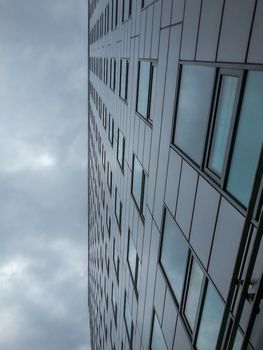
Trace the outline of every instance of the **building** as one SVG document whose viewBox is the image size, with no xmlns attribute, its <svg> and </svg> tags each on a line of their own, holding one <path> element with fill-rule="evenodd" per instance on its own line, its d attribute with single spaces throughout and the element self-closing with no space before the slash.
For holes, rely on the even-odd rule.
<svg viewBox="0 0 263 350">
<path fill-rule="evenodd" d="M 89 0 L 89 281 L 89 305 L 92 349 L 177 350 L 262 349 L 263 344 L 262 277 L 263 245 L 261 241 L 262 231 L 262 186 L 263 156 L 261 152 L 263 137 L 263 0 Z"/>
</svg>

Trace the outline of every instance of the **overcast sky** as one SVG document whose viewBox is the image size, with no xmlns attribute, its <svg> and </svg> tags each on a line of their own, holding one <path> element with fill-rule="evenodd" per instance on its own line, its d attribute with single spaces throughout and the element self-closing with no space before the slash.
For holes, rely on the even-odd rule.
<svg viewBox="0 0 263 350">
<path fill-rule="evenodd" d="M 0 268 L 0 350 L 90 350 L 88 338 L 87 278 L 87 184 L 86 180 L 87 148 L 87 0 L 0 0 Z"/>
</svg>

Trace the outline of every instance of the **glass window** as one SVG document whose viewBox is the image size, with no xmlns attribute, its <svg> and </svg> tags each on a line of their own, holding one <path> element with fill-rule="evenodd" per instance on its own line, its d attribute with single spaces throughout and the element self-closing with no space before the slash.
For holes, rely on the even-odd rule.
<svg viewBox="0 0 263 350">
<path fill-rule="evenodd" d="M 196 261 L 195 258 L 192 263 L 189 283 L 188 288 L 186 301 L 185 308 L 184 312 L 188 322 L 191 329 L 192 331 L 194 328 L 195 322 L 198 309 L 199 302 L 201 294 L 202 284 L 204 275 L 199 265 Z"/>
<path fill-rule="evenodd" d="M 111 114 L 109 113 L 108 133 L 108 137 L 111 144 L 112 145 L 113 145 L 114 135 L 114 120 Z"/>
<path fill-rule="evenodd" d="M 129 65 L 128 60 L 122 59 L 121 58 L 120 65 L 120 87 L 119 94 L 120 92 L 120 97 L 126 101 L 127 99 L 127 95 L 128 77 L 128 67 Z"/>
<path fill-rule="evenodd" d="M 178 303 L 180 303 L 182 292 L 187 261 L 188 253 L 188 247 L 187 243 L 182 234 L 178 226 L 167 210 L 165 216 L 165 221 L 164 225 L 162 246 L 161 255 L 161 263 L 163 268 L 172 288 Z"/>
<path fill-rule="evenodd" d="M 263 89 L 263 72 L 251 71 L 248 74 L 238 125 L 233 152 L 231 162 L 227 186 L 227 190 L 238 200 L 245 206 L 247 206 L 250 196 L 259 156 L 262 145 L 263 137 L 263 97 L 262 93 Z"/>
<path fill-rule="evenodd" d="M 151 346 L 151 350 L 167 350 L 167 348 L 162 331 L 157 317 L 155 313 L 154 318 L 154 320 L 152 333 Z"/>
<path fill-rule="evenodd" d="M 180 90 L 177 107 L 176 125 L 175 126 L 174 142 L 178 147 L 199 165 L 201 164 L 203 153 L 206 136 L 206 131 L 208 123 L 210 109 L 210 105 L 213 89 L 215 72 L 215 68 L 196 65 L 186 65 L 182 66 Z"/>
<path fill-rule="evenodd" d="M 127 20 L 130 16 L 131 12 L 131 0 L 123 0 L 122 21 L 123 21 Z"/>
<path fill-rule="evenodd" d="M 197 338 L 196 348 L 199 350 L 214 350 L 216 346 L 217 339 L 220 327 L 224 309 L 224 305 L 211 283 L 209 283 L 207 289 L 203 308 L 200 325 Z"/>
<path fill-rule="evenodd" d="M 110 74 L 110 87 L 114 92 L 115 88 L 115 84 L 116 68 L 116 60 L 112 58 L 110 62 L 110 71 L 111 69 Z"/>
<path fill-rule="evenodd" d="M 128 259 L 128 263 L 133 281 L 135 287 L 136 289 L 137 279 L 138 261 L 137 251 L 134 243 L 133 238 L 129 229 L 128 240 L 128 253 L 127 255 Z"/>
<path fill-rule="evenodd" d="M 117 159 L 119 164 L 122 169 L 124 168 L 124 162 L 125 144 L 125 138 L 119 128 L 118 130 L 117 147 Z"/>
<path fill-rule="evenodd" d="M 147 118 L 149 113 L 148 109 L 149 101 L 150 76 L 151 72 L 151 62 L 143 61 L 139 61 L 139 65 L 138 70 L 139 68 L 138 81 L 137 103 L 137 112 L 141 114 L 143 117 Z"/>
<path fill-rule="evenodd" d="M 133 324 L 131 312 L 129 304 L 127 300 L 127 296 L 125 291 L 124 313 L 124 316 L 126 328 L 127 333 L 130 344 L 132 344 L 133 330 Z"/>
<path fill-rule="evenodd" d="M 133 164 L 133 168 L 132 187 L 132 194 L 135 201 L 140 212 L 142 212 L 143 208 L 143 202 L 144 182 L 144 172 L 142 167 L 136 156 L 134 156 Z"/>
<path fill-rule="evenodd" d="M 153 0 L 142 0 L 142 7 L 144 7 L 153 2 Z"/>
<path fill-rule="evenodd" d="M 118 225 L 120 230 L 121 230 L 122 214 L 122 203 L 119 196 L 117 189 L 117 187 L 115 187 L 115 213 Z"/>
<path fill-rule="evenodd" d="M 209 168 L 213 171 L 219 176 L 221 176 L 223 169 L 227 145 L 228 140 L 230 131 L 231 123 L 232 118 L 235 104 L 239 78 L 234 76 L 221 75 L 220 90 L 217 106 L 216 117 L 215 122 L 215 126 L 209 162 Z"/>
</svg>

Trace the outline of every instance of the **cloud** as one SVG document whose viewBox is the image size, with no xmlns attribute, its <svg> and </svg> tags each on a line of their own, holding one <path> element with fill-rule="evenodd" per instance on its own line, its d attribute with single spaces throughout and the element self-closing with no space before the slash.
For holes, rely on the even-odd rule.
<svg viewBox="0 0 263 350">
<path fill-rule="evenodd" d="M 89 350 L 89 338 L 87 296 L 87 183 L 86 179 L 87 157 L 87 100 L 87 48 L 87 4 L 86 0 L 29 0 L 25 2 L 18 0 L 0 0 L 0 74 L 1 78 L 0 91 L 0 220 L 0 348 L 4 350 L 22 350 L 26 349 L 47 350 Z"/>
</svg>

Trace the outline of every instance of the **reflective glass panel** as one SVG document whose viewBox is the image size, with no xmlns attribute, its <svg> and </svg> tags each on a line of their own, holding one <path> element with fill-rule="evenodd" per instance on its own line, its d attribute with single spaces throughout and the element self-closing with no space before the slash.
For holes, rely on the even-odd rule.
<svg viewBox="0 0 263 350">
<path fill-rule="evenodd" d="M 263 139 L 263 72 L 251 71 L 248 74 L 238 126 L 231 163 L 227 186 L 227 190 L 245 206 L 247 206 L 250 196 L 260 151 Z"/>
<path fill-rule="evenodd" d="M 184 65 L 182 69 L 179 98 L 178 101 L 174 139 L 174 143 L 185 153 L 198 164 L 201 164 L 205 140 L 210 108 L 210 104 L 213 88 L 215 72 L 215 68 L 196 65 Z"/>
<path fill-rule="evenodd" d="M 238 85 L 238 77 L 223 75 L 221 79 L 220 93 L 217 108 L 215 126 L 212 145 L 210 157 L 209 168 L 213 171 L 220 176 L 222 172 L 224 163 L 227 144 L 231 123 L 233 113 L 236 97 L 236 93 Z"/>
<path fill-rule="evenodd" d="M 128 260 L 130 268 L 132 275 L 133 280 L 135 283 L 136 272 L 137 254 L 136 247 L 135 247 L 133 239 L 130 232 L 129 233 L 129 245 L 128 256 Z"/>
<path fill-rule="evenodd" d="M 150 78 L 151 62 L 140 61 L 139 64 L 139 74 L 138 89 L 137 106 L 137 110 L 140 114 L 146 118 L 147 118 L 148 110 L 148 100 L 149 92 Z"/>
<path fill-rule="evenodd" d="M 127 85 L 127 74 L 128 64 L 127 60 L 123 60 L 122 58 L 121 62 L 121 66 L 120 69 L 121 73 L 120 86 L 120 95 L 125 101 L 127 98 L 127 93 L 126 89 Z"/>
<path fill-rule="evenodd" d="M 132 317 L 129 305 L 127 301 L 127 297 L 125 294 L 125 315 L 124 313 L 126 325 L 129 339 L 131 342 L 132 332 Z"/>
<path fill-rule="evenodd" d="M 151 346 L 151 350 L 167 350 L 167 347 L 164 338 L 158 319 L 155 314 L 154 318 L 154 322 L 152 335 Z"/>
<path fill-rule="evenodd" d="M 143 173 L 143 169 L 140 163 L 136 157 L 134 157 L 133 172 L 132 192 L 134 198 L 136 202 L 139 209 L 141 210 L 141 205 L 142 187 Z"/>
<path fill-rule="evenodd" d="M 163 235 L 163 239 L 161 255 L 161 263 L 175 295 L 178 303 L 180 303 L 182 292 L 187 261 L 188 251 L 188 246 L 185 239 L 183 237 L 178 226 L 170 214 L 166 211 L 164 228 Z"/>
<path fill-rule="evenodd" d="M 218 334 L 220 327 L 224 309 L 224 305 L 223 303 L 217 294 L 213 286 L 209 282 L 207 289 L 202 313 L 200 326 L 197 338 L 196 348 L 199 350 L 214 350 L 216 345 Z"/>
<path fill-rule="evenodd" d="M 193 330 L 195 322 L 197 311 L 198 306 L 200 298 L 203 279 L 203 273 L 197 262 L 193 260 L 191 271 L 190 279 L 188 289 L 187 297 L 185 307 L 185 314 L 189 324 L 192 330 Z"/>
</svg>

